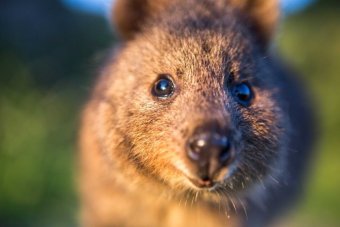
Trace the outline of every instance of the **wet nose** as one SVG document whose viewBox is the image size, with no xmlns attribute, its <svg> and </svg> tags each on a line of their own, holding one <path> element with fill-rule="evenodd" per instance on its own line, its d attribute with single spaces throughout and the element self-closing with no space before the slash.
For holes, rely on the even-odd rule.
<svg viewBox="0 0 340 227">
<path fill-rule="evenodd" d="M 212 162 L 216 162 L 221 165 L 226 164 L 231 156 L 231 147 L 230 140 L 225 136 L 221 135 L 217 133 L 203 133 L 193 136 L 189 141 L 189 148 L 187 149 L 187 153 L 190 160 L 191 160 L 200 166 L 206 166 Z"/>
<path fill-rule="evenodd" d="M 232 147 L 231 141 L 227 135 L 226 130 L 221 130 L 221 128 L 216 126 L 218 124 L 211 124 L 201 127 L 197 128 L 193 134 L 189 139 L 187 144 L 187 148 L 186 152 L 189 159 L 195 166 L 196 172 L 200 185 L 204 185 L 212 183 L 216 174 L 224 167 L 225 167 L 231 163 L 235 156 Z"/>
</svg>

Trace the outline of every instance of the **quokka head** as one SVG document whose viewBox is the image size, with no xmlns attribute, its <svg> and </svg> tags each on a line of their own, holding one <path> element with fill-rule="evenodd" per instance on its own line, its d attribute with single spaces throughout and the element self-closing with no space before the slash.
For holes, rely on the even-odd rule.
<svg viewBox="0 0 340 227">
<path fill-rule="evenodd" d="M 171 189 L 186 190 L 210 190 L 225 188 L 235 191 L 243 191 L 271 175 L 273 170 L 283 159 L 289 131 L 289 120 L 286 115 L 280 82 L 269 59 L 267 50 L 273 35 L 278 17 L 277 1 L 249 1 L 205 0 L 201 1 L 121 0 L 116 3 L 113 14 L 115 23 L 123 42 L 118 52 L 109 63 L 105 71 L 105 84 L 101 87 L 104 99 L 100 106 L 98 114 L 100 139 L 103 143 L 105 153 L 110 157 L 125 157 L 128 165 L 134 166 L 143 175 L 166 185 Z"/>
</svg>

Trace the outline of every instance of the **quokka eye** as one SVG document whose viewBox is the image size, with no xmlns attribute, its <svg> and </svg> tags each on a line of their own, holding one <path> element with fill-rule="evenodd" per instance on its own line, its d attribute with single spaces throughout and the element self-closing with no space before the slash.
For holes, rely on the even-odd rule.
<svg viewBox="0 0 340 227">
<path fill-rule="evenodd" d="M 172 96 L 175 90 L 175 86 L 169 75 L 161 75 L 158 80 L 154 83 L 152 90 L 152 95 L 158 98 L 166 99 Z"/>
<path fill-rule="evenodd" d="M 249 84 L 245 82 L 243 82 L 233 86 L 232 91 L 233 96 L 235 97 L 239 104 L 246 107 L 250 106 L 252 99 L 253 101 L 254 96 L 253 92 Z"/>
</svg>

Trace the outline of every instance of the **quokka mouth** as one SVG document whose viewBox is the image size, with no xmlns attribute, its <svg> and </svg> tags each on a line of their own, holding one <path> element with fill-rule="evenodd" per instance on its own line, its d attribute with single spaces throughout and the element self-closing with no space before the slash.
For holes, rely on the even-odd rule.
<svg viewBox="0 0 340 227">
<path fill-rule="evenodd" d="M 200 179 L 188 178 L 191 183 L 196 187 L 200 189 L 212 189 L 216 186 L 217 182 L 216 182 L 211 179 Z"/>
</svg>

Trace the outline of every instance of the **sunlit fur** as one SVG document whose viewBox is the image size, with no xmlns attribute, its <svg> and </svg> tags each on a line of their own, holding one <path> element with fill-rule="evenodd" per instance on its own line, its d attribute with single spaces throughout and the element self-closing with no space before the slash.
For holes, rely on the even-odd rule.
<svg viewBox="0 0 340 227">
<path fill-rule="evenodd" d="M 281 209 L 279 205 L 272 206 L 270 202 L 278 196 L 290 200 L 290 195 L 279 194 L 285 188 L 295 190 L 296 184 L 289 185 L 289 181 L 300 180 L 300 173 L 294 178 L 289 172 L 290 152 L 298 150 L 307 150 L 309 134 L 302 136 L 298 144 L 294 135 L 299 135 L 310 115 L 302 94 L 295 83 L 268 52 L 269 41 L 274 33 L 278 12 L 276 1 L 258 1 L 254 4 L 247 4 L 247 1 L 207 0 L 201 1 L 197 0 L 181 1 L 123 0 L 131 3 L 125 7 L 121 0 L 117 3 L 122 11 L 118 17 L 117 26 L 125 40 L 103 69 L 92 96 L 85 109 L 82 123 L 80 147 L 81 151 L 80 177 L 83 212 L 82 221 L 85 226 L 238 226 L 249 224 L 253 226 L 263 226 L 272 216 L 261 213 L 259 209 Z M 189 178 L 196 178 L 196 167 L 186 156 L 186 144 L 196 127 L 212 121 L 230 130 L 232 146 L 236 153 L 236 160 L 230 165 L 226 166 L 219 172 L 216 185 L 209 189 L 199 189 L 190 182 Z M 152 87 L 159 74 L 170 74 L 175 84 L 175 92 L 170 99 L 159 100 L 150 94 Z M 232 95 L 229 83 L 247 82 L 252 86 L 255 96 L 250 107 L 241 106 Z M 142 14 L 134 12 L 140 3 L 149 4 L 149 8 L 144 6 Z M 128 27 L 134 17 L 138 26 Z M 262 10 L 268 14 L 257 13 Z"/>
</svg>

